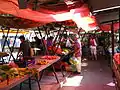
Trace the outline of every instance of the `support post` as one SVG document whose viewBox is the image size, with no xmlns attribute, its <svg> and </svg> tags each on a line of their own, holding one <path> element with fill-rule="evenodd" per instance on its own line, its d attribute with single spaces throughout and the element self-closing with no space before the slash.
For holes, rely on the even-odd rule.
<svg viewBox="0 0 120 90">
<path fill-rule="evenodd" d="M 61 28 L 59 28 L 57 36 L 56 35 L 54 42 L 53 40 L 53 44 L 54 46 L 57 39 L 60 34 L 60 33 L 62 26 L 61 24 L 60 27 Z"/>
<path fill-rule="evenodd" d="M 56 73 L 54 65 L 52 65 L 53 72 L 57 81 L 57 83 L 61 84 L 60 83 L 60 82 L 58 78 L 57 73 Z"/>
<path fill-rule="evenodd" d="M 12 54 L 14 50 L 14 46 L 16 41 L 19 30 L 18 28 L 17 31 L 13 44 L 13 45 L 11 49 L 12 49 L 10 54 L 9 61 L 10 61 Z M 17 54 L 17 56 L 18 56 L 18 55 Z"/>
<path fill-rule="evenodd" d="M 111 66 L 113 61 L 112 60 L 113 60 L 114 52 L 114 25 L 113 27 L 114 22 L 112 20 L 111 29 L 112 41 L 112 54 L 111 64 Z"/>
<path fill-rule="evenodd" d="M 119 46 L 120 44 L 120 7 L 119 10 L 119 28 L 118 33 L 119 31 Z"/>
<path fill-rule="evenodd" d="M 55 54 L 57 50 L 59 47 L 59 46 L 61 43 L 62 36 L 60 36 L 59 38 L 59 42 L 56 49 L 55 48 L 54 54 Z M 63 35 L 66 30 L 66 28 L 62 31 L 62 35 Z"/>
<path fill-rule="evenodd" d="M 15 59 L 10 48 L 9 44 L 7 40 L 9 34 L 10 28 L 7 28 L 8 30 L 7 34 L 5 38 L 4 44 L 2 49 L 2 53 L 4 51 L 4 47 L 7 42 L 8 47 L 10 51 L 10 53 L 14 60 L 15 60 Z M 5 36 L 5 34 L 3 28 L 1 28 L 4 36 Z"/>
</svg>

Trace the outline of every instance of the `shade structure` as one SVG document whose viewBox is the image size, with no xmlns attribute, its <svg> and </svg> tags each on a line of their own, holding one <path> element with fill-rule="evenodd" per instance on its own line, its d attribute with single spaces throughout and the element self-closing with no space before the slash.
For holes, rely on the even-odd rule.
<svg viewBox="0 0 120 90">
<path fill-rule="evenodd" d="M 33 5 L 28 5 L 28 8 L 26 9 L 19 9 L 18 2 L 17 0 L 0 0 L 0 13 L 3 14 L 10 14 L 16 17 L 21 19 L 25 19 L 24 21 L 25 23 L 28 19 L 28 21 L 32 21 L 32 24 L 28 25 L 22 25 L 27 27 L 25 28 L 30 28 L 34 26 L 34 27 L 42 25 L 47 23 L 54 22 L 59 22 L 68 20 L 72 20 L 75 21 L 75 23 L 83 23 L 85 19 L 85 17 L 87 18 L 91 18 L 92 20 L 90 13 L 90 12 L 87 5 L 85 4 L 76 4 L 74 8 L 67 8 L 67 6 L 65 4 L 55 5 L 42 6 L 42 5 L 35 11 L 31 9 L 31 6 Z M 88 28 L 89 26 L 89 24 L 96 23 L 94 19 L 93 18 L 93 22 L 84 23 Z M 76 22 L 76 21 L 74 19 L 76 15 L 79 15 L 80 20 Z M 79 26 L 81 27 L 84 25 L 82 24 Z M 39 24 L 36 23 L 38 22 Z M 23 22 L 22 24 L 24 24 Z"/>
<path fill-rule="evenodd" d="M 11 28 L 23 29 L 32 28 L 39 26 L 44 25 L 44 23 L 32 21 L 32 20 L 25 19 L 16 17 L 8 17 L 0 16 L 0 25 L 3 26 Z"/>
<path fill-rule="evenodd" d="M 97 31 L 104 31 L 108 32 L 111 31 L 111 24 L 101 24 L 100 27 L 101 28 Z M 119 29 L 119 22 L 117 22 L 113 24 L 114 30 L 116 33 Z"/>
</svg>

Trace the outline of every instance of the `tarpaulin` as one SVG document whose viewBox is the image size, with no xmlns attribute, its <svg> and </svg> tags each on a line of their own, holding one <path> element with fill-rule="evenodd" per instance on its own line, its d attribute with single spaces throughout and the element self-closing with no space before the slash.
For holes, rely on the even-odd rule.
<svg viewBox="0 0 120 90">
<path fill-rule="evenodd" d="M 104 31 L 108 32 L 111 31 L 111 26 L 112 24 L 101 24 L 100 26 L 100 30 L 98 31 Z M 119 23 L 117 22 L 113 24 L 113 25 L 113 28 L 115 32 L 119 30 Z"/>
<path fill-rule="evenodd" d="M 14 17 L 6 17 L 0 16 L 0 25 L 3 26 L 11 28 L 16 28 L 20 29 L 33 28 L 39 26 L 44 25 L 44 23 L 36 22 L 31 20 L 25 19 Z"/>
<path fill-rule="evenodd" d="M 0 0 L 0 13 L 3 14 L 10 14 L 17 17 L 28 20 L 30 20 L 36 24 L 36 22 L 37 22 L 41 23 L 38 25 L 42 25 L 46 23 L 55 22 L 63 21 L 68 20 L 72 20 L 76 22 L 74 23 L 82 23 L 77 26 L 79 26 L 83 28 L 83 30 L 85 26 L 89 27 L 89 24 L 96 23 L 94 19 L 92 18 L 91 17 L 90 12 L 86 4 L 82 5 L 82 6 L 78 4 L 74 6 L 76 7 L 71 9 L 70 8 L 69 10 L 65 4 L 57 5 L 49 5 L 46 7 L 41 5 L 36 11 L 33 11 L 31 8 L 31 4 L 30 6 L 29 4 L 27 9 L 19 9 L 18 2 L 18 0 Z M 85 20 L 87 21 L 89 17 L 90 20 L 90 18 L 94 20 L 92 20 L 87 22 L 85 22 Z M 76 21 L 78 17 L 79 15 L 79 21 Z M 39 26 L 37 25 L 32 25 L 35 26 Z M 85 25 L 84 26 L 84 27 L 81 26 Z"/>
</svg>

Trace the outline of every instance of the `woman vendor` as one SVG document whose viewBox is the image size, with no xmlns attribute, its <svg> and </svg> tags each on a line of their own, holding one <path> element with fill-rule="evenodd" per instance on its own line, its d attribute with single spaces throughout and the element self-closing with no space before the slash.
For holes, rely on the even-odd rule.
<svg viewBox="0 0 120 90">
<path fill-rule="evenodd" d="M 76 35 L 74 38 L 74 43 L 72 40 L 73 44 L 74 52 L 74 56 L 77 60 L 79 62 L 75 65 L 76 69 L 76 72 L 73 73 L 80 74 L 81 72 L 81 56 L 82 54 L 81 49 L 81 45 L 80 41 L 77 37 Z"/>
</svg>

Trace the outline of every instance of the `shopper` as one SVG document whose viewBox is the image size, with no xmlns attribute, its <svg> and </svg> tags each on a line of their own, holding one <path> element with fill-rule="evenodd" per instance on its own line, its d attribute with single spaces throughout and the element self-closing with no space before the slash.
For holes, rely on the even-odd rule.
<svg viewBox="0 0 120 90">
<path fill-rule="evenodd" d="M 97 45 L 96 40 L 94 36 L 91 36 L 90 39 L 90 47 L 92 58 L 93 60 L 97 60 L 97 47 L 96 49 Z"/>
</svg>

